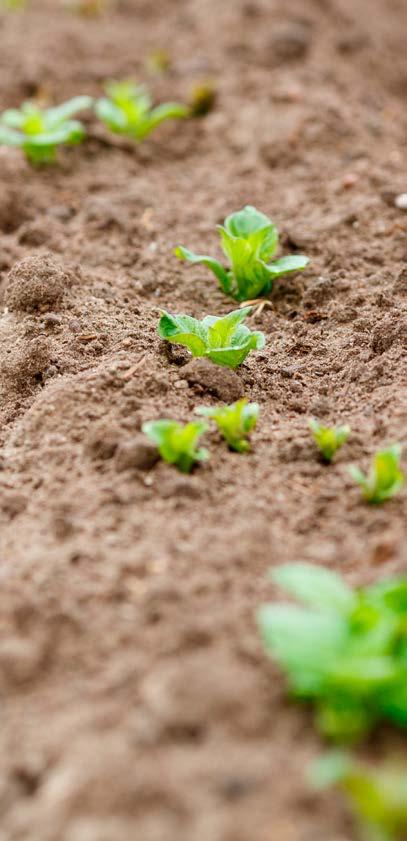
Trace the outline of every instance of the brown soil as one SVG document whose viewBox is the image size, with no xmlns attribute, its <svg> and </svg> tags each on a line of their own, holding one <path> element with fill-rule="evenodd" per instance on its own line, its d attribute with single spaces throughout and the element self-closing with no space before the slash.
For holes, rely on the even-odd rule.
<svg viewBox="0 0 407 841">
<path fill-rule="evenodd" d="M 59 167 L 33 171 L 16 151 L 0 149 L 0 299 L 0 539 L 2 595 L 0 617 L 0 841 L 343 841 L 355 837 L 342 803 L 334 794 L 315 798 L 303 780 L 308 761 L 322 750 L 308 712 L 286 701 L 284 679 L 262 651 L 254 616 L 258 604 L 278 596 L 267 579 L 268 567 L 298 558 L 340 569 L 352 584 L 364 583 L 406 569 L 406 492 L 378 510 L 363 505 L 346 469 L 352 461 L 365 465 L 377 447 L 406 437 L 407 215 L 394 207 L 394 195 L 406 191 L 407 6 L 404 0 L 165 0 L 122 0 L 115 11 L 97 19 L 81 20 L 54 0 L 32 0 L 30 12 L 0 17 L 1 108 L 38 94 L 55 102 L 79 93 L 100 94 L 104 79 L 134 76 L 149 81 L 157 99 L 185 97 L 193 81 L 214 77 L 220 90 L 216 109 L 204 119 L 163 126 L 137 150 L 104 135 L 88 117 L 91 138 L 81 147 L 63 152 Z M 159 307 L 199 316 L 233 309 L 205 269 L 181 265 L 171 253 L 177 242 L 210 254 L 218 249 L 214 225 L 246 202 L 256 206 L 278 222 L 286 252 L 305 251 L 312 260 L 305 273 L 277 285 L 269 309 L 250 321 L 267 336 L 266 350 L 251 355 L 235 376 L 166 352 L 155 333 Z M 243 394 L 261 403 L 261 418 L 248 457 L 229 453 L 215 433 L 211 437 L 212 460 L 188 478 L 156 459 L 139 435 L 142 421 L 164 415 L 187 421 L 196 405 Z M 309 415 L 352 424 L 353 436 L 330 469 L 319 464 L 305 424 Z M 152 49 L 170 47 L 172 70 L 160 80 L 149 76 L 144 64 Z"/>
</svg>

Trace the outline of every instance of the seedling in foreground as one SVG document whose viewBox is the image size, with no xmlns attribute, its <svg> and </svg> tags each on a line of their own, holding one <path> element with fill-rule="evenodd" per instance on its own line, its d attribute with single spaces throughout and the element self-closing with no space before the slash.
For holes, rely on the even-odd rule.
<svg viewBox="0 0 407 841">
<path fill-rule="evenodd" d="M 208 460 L 208 450 L 197 447 L 199 439 L 208 428 L 206 422 L 192 422 L 184 425 L 172 420 L 158 420 L 144 423 L 142 428 L 144 433 L 156 444 L 162 458 L 167 462 L 176 465 L 181 472 L 189 473 L 196 462 Z"/>
<path fill-rule="evenodd" d="M 318 726 L 325 735 L 338 740 L 353 740 L 367 732 L 382 718 L 407 729 L 407 576 L 394 578 L 360 590 L 351 590 L 337 574 L 322 567 L 303 563 L 294 563 L 279 567 L 271 574 L 274 580 L 304 603 L 304 607 L 288 604 L 269 604 L 260 609 L 258 619 L 263 638 L 267 649 L 286 671 L 290 687 L 297 698 L 315 702 Z"/>
<path fill-rule="evenodd" d="M 171 315 L 164 311 L 159 321 L 158 332 L 161 338 L 171 342 L 183 345 L 189 349 L 193 357 L 207 357 L 217 364 L 228 367 L 235 368 L 243 362 L 251 350 L 264 348 L 265 340 L 264 333 L 257 331 L 252 331 L 242 323 L 252 308 L 247 307 L 232 312 L 223 317 L 207 316 L 201 321 L 187 315 Z"/>
<path fill-rule="evenodd" d="M 190 115 L 190 109 L 184 105 L 170 102 L 152 108 L 152 102 L 149 94 L 144 87 L 130 82 L 110 82 L 106 87 L 107 96 L 100 99 L 96 102 L 95 109 L 98 116 L 102 121 L 112 132 L 126 136 L 137 142 L 143 140 L 159 125 L 166 120 L 184 118 Z"/>
<path fill-rule="evenodd" d="M 57 147 L 62 144 L 72 145 L 80 143 L 85 138 L 85 129 L 79 121 L 71 118 L 80 111 L 89 108 L 92 103 L 92 98 L 88 96 L 78 96 L 59 106 L 43 109 L 30 102 L 23 103 L 20 109 L 8 109 L 0 116 L 0 145 L 5 145 L 21 148 L 30 162 L 34 164 L 47 164 L 55 162 Z"/>
<path fill-rule="evenodd" d="M 349 468 L 352 478 L 361 486 L 363 498 L 369 503 L 374 504 L 380 504 L 391 498 L 400 490 L 404 483 L 405 477 L 403 472 L 400 467 L 401 449 L 400 444 L 395 444 L 385 449 L 380 451 L 375 454 L 368 475 L 364 474 L 357 466 L 353 465 Z"/>
<path fill-rule="evenodd" d="M 349 798 L 352 809 L 363 831 L 363 837 L 371 841 L 403 841 L 407 836 L 407 765 L 394 762 L 373 768 L 355 759 L 350 755 L 337 751 L 322 757 L 311 770 L 311 781 L 315 788 L 325 788 L 333 784 L 339 785 Z"/>
<path fill-rule="evenodd" d="M 321 425 L 316 419 L 309 419 L 308 425 L 318 448 L 324 461 L 330 462 L 338 449 L 348 440 L 351 430 L 349 426 L 345 425 L 334 428 Z"/>
<path fill-rule="evenodd" d="M 176 256 L 193 264 L 201 263 L 207 266 L 216 277 L 223 292 L 239 301 L 255 300 L 259 295 L 266 295 L 271 291 L 274 279 L 291 272 L 296 272 L 305 268 L 309 261 L 308 257 L 297 255 L 283 257 L 271 263 L 269 262 L 278 248 L 278 232 L 276 227 L 268 217 L 251 206 L 246 206 L 240 211 L 229 215 L 225 220 L 223 226 L 218 226 L 221 238 L 221 245 L 225 255 L 230 260 L 231 268 L 226 268 L 217 260 L 209 256 L 196 254 L 181 246 L 175 249 Z"/>
<path fill-rule="evenodd" d="M 259 407 L 257 403 L 248 403 L 248 399 L 244 398 L 231 405 L 220 407 L 200 407 L 196 409 L 197 413 L 214 421 L 227 442 L 230 448 L 241 453 L 249 451 L 250 447 L 247 437 L 256 425 L 259 413 Z"/>
</svg>

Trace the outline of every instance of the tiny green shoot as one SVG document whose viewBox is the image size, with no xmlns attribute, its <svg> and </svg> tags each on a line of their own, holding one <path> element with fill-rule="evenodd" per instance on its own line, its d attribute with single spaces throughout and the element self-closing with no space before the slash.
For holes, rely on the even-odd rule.
<svg viewBox="0 0 407 841">
<path fill-rule="evenodd" d="M 143 424 L 142 430 L 157 447 L 163 460 L 171 464 L 175 464 L 181 472 L 189 473 L 196 462 L 201 462 L 207 460 L 209 456 L 208 451 L 204 448 L 198 448 L 198 442 L 202 434 L 208 429 L 206 422 L 191 422 L 184 425 L 173 420 L 162 419 L 155 421 L 150 421 Z"/>
<path fill-rule="evenodd" d="M 278 248 L 278 232 L 276 227 L 268 217 L 251 206 L 246 206 L 240 211 L 229 215 L 225 220 L 223 226 L 218 226 L 221 239 L 221 246 L 230 263 L 230 268 L 226 268 L 216 259 L 209 256 L 196 254 L 179 245 L 174 251 L 178 258 L 194 264 L 202 264 L 208 267 L 216 277 L 223 292 L 239 301 L 255 300 L 259 295 L 266 295 L 271 291 L 274 280 L 282 275 L 304 269 L 309 261 L 308 257 L 297 255 L 288 256 L 269 262 Z"/>
<path fill-rule="evenodd" d="M 161 316 L 158 328 L 158 334 L 162 339 L 185 346 L 194 357 L 206 357 L 219 365 L 234 368 L 243 363 L 250 351 L 263 348 L 265 343 L 265 338 L 263 333 L 259 331 L 252 331 L 242 323 L 251 311 L 252 307 L 246 307 L 233 311 L 224 317 L 207 316 L 200 321 L 187 315 L 172 315 L 164 311 Z"/>
<path fill-rule="evenodd" d="M 323 789 L 334 784 L 338 785 L 348 797 L 353 812 L 361 828 L 364 837 L 370 841 L 403 841 L 407 836 L 407 766 L 397 760 L 389 761 L 377 767 L 372 767 L 348 754 L 340 751 L 333 751 L 317 760 L 311 768 L 310 781 L 315 789 Z"/>
<path fill-rule="evenodd" d="M 198 117 L 206 116 L 214 107 L 216 100 L 217 92 L 214 83 L 208 80 L 195 84 L 192 89 L 189 98 L 191 112 L 191 116 Z"/>
<path fill-rule="evenodd" d="M 171 102 L 152 107 L 151 97 L 146 89 L 129 81 L 125 82 L 109 82 L 106 87 L 106 96 L 96 101 L 95 109 L 98 117 L 112 132 L 129 137 L 136 142 L 140 142 L 150 134 L 155 128 L 168 119 L 178 119 L 188 117 L 191 109 L 184 105 Z"/>
<path fill-rule="evenodd" d="M 355 465 L 350 466 L 349 471 L 353 479 L 360 485 L 364 499 L 371 504 L 380 504 L 393 497 L 402 487 L 405 480 L 405 476 L 400 466 L 401 452 L 401 448 L 399 444 L 395 444 L 385 449 L 380 451 L 375 454 L 369 471 L 367 475 Z"/>
<path fill-rule="evenodd" d="M 27 0 L 0 0 L 0 8 L 5 9 L 11 11 L 24 9 L 27 4 Z"/>
<path fill-rule="evenodd" d="M 30 102 L 23 103 L 20 109 L 7 109 L 0 117 L 0 145 L 6 145 L 22 149 L 30 162 L 34 164 L 49 164 L 55 162 L 57 149 L 60 144 L 72 145 L 80 143 L 85 138 L 85 129 L 79 121 L 72 119 L 79 111 L 89 108 L 92 103 L 92 98 L 88 96 L 78 96 L 58 106 L 44 109 Z"/>
<path fill-rule="evenodd" d="M 351 431 L 350 427 L 346 425 L 335 427 L 327 427 L 322 425 L 315 419 L 309 419 L 308 425 L 317 446 L 324 461 L 329 463 L 337 451 L 348 439 Z"/>
<path fill-rule="evenodd" d="M 247 437 L 256 425 L 259 413 L 259 407 L 257 403 L 249 403 L 247 399 L 243 398 L 233 404 L 221 407 L 198 407 L 195 411 L 199 414 L 213 420 L 224 437 L 230 448 L 240 453 L 249 452 L 250 446 Z"/>
<path fill-rule="evenodd" d="M 339 741 L 352 741 L 367 733 L 378 721 L 386 719 L 401 727 L 407 728 L 407 576 L 396 577 L 359 590 L 350 589 L 337 574 L 323 567 L 304 563 L 291 563 L 275 569 L 272 574 L 273 580 L 302 601 L 304 606 L 289 604 L 270 604 L 261 608 L 258 615 L 259 624 L 266 648 L 286 671 L 290 687 L 296 698 L 315 703 L 318 725 L 324 734 Z"/>
</svg>

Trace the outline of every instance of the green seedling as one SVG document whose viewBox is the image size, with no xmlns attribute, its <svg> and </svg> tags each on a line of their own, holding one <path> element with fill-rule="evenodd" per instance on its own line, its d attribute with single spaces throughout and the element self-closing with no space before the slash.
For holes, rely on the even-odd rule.
<svg viewBox="0 0 407 841">
<path fill-rule="evenodd" d="M 200 321 L 187 315 L 171 315 L 164 311 L 161 316 L 158 328 L 158 334 L 162 339 L 185 346 L 194 357 L 207 357 L 217 364 L 227 367 L 235 368 L 242 364 L 251 350 L 262 349 L 265 344 L 265 338 L 263 333 L 258 331 L 252 331 L 242 323 L 253 308 L 246 307 L 241 309 L 234 311 L 223 317 L 207 316 Z"/>
<path fill-rule="evenodd" d="M 140 142 L 145 138 L 158 126 L 166 120 L 184 118 L 190 116 L 190 110 L 187 106 L 172 102 L 159 105 L 153 108 L 150 96 L 144 87 L 130 82 L 110 82 L 106 87 L 107 96 L 98 100 L 95 107 L 97 115 L 101 120 L 112 132 L 129 137 L 136 142 Z"/>
<path fill-rule="evenodd" d="M 361 828 L 362 837 L 370 841 L 402 841 L 407 838 L 407 766 L 395 761 L 373 768 L 357 760 L 350 755 L 338 751 L 328 754 L 317 761 L 311 770 L 311 782 L 316 789 L 323 789 L 335 784 L 341 788 L 349 799 L 352 810 Z"/>
<path fill-rule="evenodd" d="M 213 420 L 224 437 L 230 448 L 238 452 L 243 453 L 249 451 L 250 447 L 247 437 L 256 425 L 259 413 L 259 407 L 257 403 L 248 403 L 248 399 L 244 398 L 231 405 L 217 408 L 207 407 L 200 407 L 196 409 L 196 413 Z"/>
<path fill-rule="evenodd" d="M 195 463 L 207 460 L 209 456 L 208 451 L 203 448 L 198 448 L 198 442 L 202 434 L 208 429 L 206 422 L 193 422 L 183 425 L 174 420 L 162 420 L 145 422 L 142 428 L 144 432 L 157 447 L 163 460 L 171 464 L 175 464 L 181 472 L 189 473 Z"/>
<path fill-rule="evenodd" d="M 92 103 L 92 98 L 88 96 L 78 96 L 59 106 L 43 109 L 30 102 L 23 103 L 20 109 L 8 109 L 0 116 L 0 145 L 5 145 L 21 148 L 30 162 L 34 164 L 47 164 L 55 162 L 57 149 L 61 144 L 72 145 L 80 143 L 85 138 L 85 129 L 79 121 L 71 118 L 80 111 L 89 108 Z"/>
<path fill-rule="evenodd" d="M 189 97 L 191 116 L 198 117 L 206 116 L 214 108 L 216 100 L 217 93 L 215 85 L 210 81 L 196 83 L 192 89 Z"/>
<path fill-rule="evenodd" d="M 351 590 L 337 574 L 322 567 L 303 563 L 294 563 L 278 567 L 272 574 L 273 580 L 302 601 L 305 606 L 290 604 L 270 604 L 261 608 L 258 617 L 260 629 L 267 649 L 286 671 L 290 688 L 296 698 L 315 703 L 318 724 L 324 735 L 340 741 L 352 741 L 367 733 L 379 720 L 386 719 L 401 727 L 407 728 L 407 576 L 394 578 L 360 590 Z"/>
<path fill-rule="evenodd" d="M 345 425 L 334 428 L 321 425 L 316 419 L 309 419 L 308 425 L 317 446 L 324 461 L 329 463 L 339 448 L 348 440 L 351 430 L 349 426 Z"/>
<path fill-rule="evenodd" d="M 27 4 L 27 0 L 0 0 L 0 9 L 10 10 L 11 11 L 23 9 Z"/>
<path fill-rule="evenodd" d="M 178 258 L 194 264 L 203 264 L 209 268 L 216 277 L 223 292 L 239 301 L 247 301 L 255 299 L 260 295 L 266 295 L 271 291 L 274 280 L 282 275 L 304 269 L 310 260 L 306 256 L 295 255 L 283 257 L 271 263 L 269 262 L 278 248 L 278 232 L 276 227 L 268 217 L 251 206 L 246 206 L 240 211 L 229 215 L 225 220 L 223 226 L 218 226 L 221 239 L 221 247 L 232 265 L 227 269 L 216 259 L 208 256 L 196 254 L 181 246 L 175 248 L 175 253 Z"/>
<path fill-rule="evenodd" d="M 385 449 L 380 451 L 375 454 L 368 475 L 364 474 L 358 467 L 354 465 L 350 466 L 349 471 L 353 479 L 360 485 L 364 499 L 371 504 L 380 504 L 393 497 L 403 486 L 405 479 L 404 474 L 400 467 L 401 452 L 401 448 L 399 444 L 395 444 Z"/>
</svg>

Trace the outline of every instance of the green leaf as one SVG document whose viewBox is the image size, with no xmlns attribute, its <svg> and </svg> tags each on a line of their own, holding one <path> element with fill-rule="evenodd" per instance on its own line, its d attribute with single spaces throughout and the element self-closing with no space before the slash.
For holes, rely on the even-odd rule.
<svg viewBox="0 0 407 841">
<path fill-rule="evenodd" d="M 222 265 L 215 259 L 205 255 L 198 255 L 181 246 L 177 246 L 174 251 L 175 255 L 181 260 L 187 261 L 193 264 L 202 264 L 208 267 L 212 271 L 219 281 L 220 286 L 225 293 L 228 293 L 230 289 L 230 280 L 228 274 Z"/>
<path fill-rule="evenodd" d="M 51 108 L 44 112 L 44 119 L 46 130 L 51 130 L 58 127 L 62 124 L 69 120 L 80 111 L 89 109 L 93 103 L 93 98 L 86 95 L 82 95 L 73 98 L 70 100 L 58 106 Z"/>
<path fill-rule="evenodd" d="M 240 453 L 247 452 L 250 448 L 247 437 L 252 430 L 256 425 L 259 413 L 259 407 L 257 403 L 248 403 L 248 399 L 244 398 L 228 406 L 216 408 L 208 407 L 197 407 L 196 412 L 201 415 L 213 419 L 221 433 L 222 433 L 230 448 Z"/>
<path fill-rule="evenodd" d="M 252 349 L 258 349 L 264 346 L 265 340 L 264 335 L 257 331 L 252 332 L 241 323 L 251 310 L 251 306 L 230 313 L 227 317 L 206 316 L 202 321 L 183 315 L 171 315 L 163 311 L 158 328 L 160 338 L 186 346 L 194 356 L 206 356 L 217 364 L 233 368 L 241 364 Z"/>
<path fill-rule="evenodd" d="M 334 428 L 321 425 L 316 419 L 309 419 L 308 424 L 309 428 L 313 436 L 315 442 L 323 458 L 326 462 L 330 462 L 338 449 L 347 441 L 351 432 L 350 427 L 346 425 Z"/>
<path fill-rule="evenodd" d="M 279 259 L 268 265 L 269 270 L 275 278 L 287 273 L 301 271 L 309 264 L 309 258 L 302 255 L 290 255 Z"/>
<path fill-rule="evenodd" d="M 339 575 L 324 567 L 306 563 L 297 562 L 283 565 L 278 567 L 271 572 L 272 579 L 280 586 L 309 606 L 328 611 L 334 609 L 346 614 L 354 608 L 357 601 L 353 592 L 343 581 Z"/>
<path fill-rule="evenodd" d="M 0 125 L 0 145 L 5 145 L 13 147 L 18 147 L 22 146 L 23 136 L 19 133 L 4 125 Z"/>
<path fill-rule="evenodd" d="M 167 462 L 176 465 L 181 472 L 189 473 L 195 462 L 204 461 L 209 457 L 206 449 L 197 447 L 199 439 L 207 429 L 207 424 L 200 422 L 193 422 L 183 425 L 173 420 L 159 420 L 144 423 L 142 428 L 144 433 L 156 444 L 162 458 Z"/>
<path fill-rule="evenodd" d="M 404 474 L 400 467 L 401 451 L 400 445 L 396 444 L 375 454 L 369 473 L 366 475 L 357 467 L 353 465 L 349 468 L 350 475 L 362 487 L 362 494 L 366 501 L 372 504 L 380 504 L 394 496 L 401 489 L 404 484 L 405 478 Z"/>
</svg>

